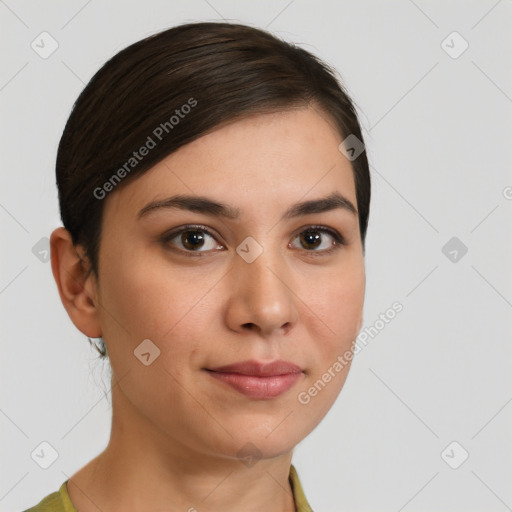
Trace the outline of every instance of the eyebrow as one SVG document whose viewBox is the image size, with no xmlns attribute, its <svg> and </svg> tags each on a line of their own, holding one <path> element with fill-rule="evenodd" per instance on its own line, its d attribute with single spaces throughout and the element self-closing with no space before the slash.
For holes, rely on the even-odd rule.
<svg viewBox="0 0 512 512">
<path fill-rule="evenodd" d="M 151 212 L 164 208 L 171 208 L 185 210 L 230 219 L 237 219 L 240 215 L 240 209 L 222 203 L 203 196 L 176 195 L 162 200 L 150 202 L 139 211 L 138 216 L 139 219 L 147 215 Z M 293 205 L 283 214 L 282 220 L 295 218 L 301 216 L 341 209 L 356 215 L 357 210 L 351 201 L 338 192 L 334 192 L 329 195 L 321 198 L 300 202 Z"/>
</svg>

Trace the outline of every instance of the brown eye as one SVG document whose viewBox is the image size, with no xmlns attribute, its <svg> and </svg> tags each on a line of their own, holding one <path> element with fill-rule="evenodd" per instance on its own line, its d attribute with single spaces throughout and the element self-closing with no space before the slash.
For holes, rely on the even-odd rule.
<svg viewBox="0 0 512 512">
<path fill-rule="evenodd" d="M 193 231 L 185 231 L 181 233 L 180 239 L 182 244 L 186 249 L 191 250 L 196 250 L 200 248 L 204 245 L 205 241 L 204 233 L 201 231 L 195 230 Z"/>
<path fill-rule="evenodd" d="M 315 249 L 321 245 L 322 239 L 322 235 L 317 231 L 304 231 L 299 237 L 301 245 L 306 249 Z"/>
<path fill-rule="evenodd" d="M 191 226 L 173 232 L 163 237 L 162 242 L 166 245 L 171 245 L 183 252 L 189 253 L 204 253 L 216 250 L 221 250 L 225 248 L 222 245 L 218 243 L 215 237 L 206 229 L 201 227 Z"/>
<path fill-rule="evenodd" d="M 324 227 L 311 227 L 304 230 L 295 237 L 290 246 L 295 249 L 302 249 L 314 253 L 327 253 L 346 244 L 344 239 L 341 234 L 334 230 Z"/>
</svg>

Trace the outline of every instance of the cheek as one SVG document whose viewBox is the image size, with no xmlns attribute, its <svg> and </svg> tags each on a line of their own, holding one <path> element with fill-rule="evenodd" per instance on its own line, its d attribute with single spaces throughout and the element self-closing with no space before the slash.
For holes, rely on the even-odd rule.
<svg viewBox="0 0 512 512">
<path fill-rule="evenodd" d="M 312 339 L 318 338 L 320 333 L 325 341 L 326 350 L 343 347 L 348 344 L 357 336 L 362 315 L 365 290 L 365 278 L 364 263 L 355 261 L 354 264 L 327 274 L 315 282 L 315 286 L 311 288 L 311 283 L 306 283 L 302 293 L 311 312 L 309 316 L 311 320 L 310 325 Z"/>
<path fill-rule="evenodd" d="M 128 356 L 133 355 L 133 350 L 145 339 L 150 339 L 157 345 L 165 357 L 168 346 L 172 343 L 176 361 L 181 351 L 192 352 L 202 326 L 210 323 L 215 314 L 214 307 L 208 299 L 208 291 L 214 286 L 218 276 L 197 269 L 171 272 L 169 266 L 154 260 L 136 262 L 126 259 L 104 275 L 108 278 L 103 280 L 101 294 L 104 335 L 109 342 L 118 348 L 117 353 L 124 351 Z"/>
<path fill-rule="evenodd" d="M 183 389 L 194 389 L 190 379 L 190 367 L 200 367 L 204 357 L 204 347 L 201 351 L 201 340 L 205 335 L 205 328 L 211 324 L 218 313 L 207 292 L 215 283 L 214 276 L 192 276 L 184 272 L 170 272 L 161 265 L 130 265 L 125 261 L 112 271 L 102 287 L 103 315 L 102 326 L 112 368 L 119 377 L 128 376 L 121 386 L 128 399 L 149 416 L 155 415 L 155 409 L 161 406 L 163 411 L 171 401 L 176 408 L 194 410 L 195 405 L 187 393 L 183 393 Z M 158 357 L 147 367 L 136 356 L 138 347 L 146 338 L 152 341 L 159 351 L 146 344 L 151 355 L 158 353 Z"/>
<path fill-rule="evenodd" d="M 352 346 L 359 332 L 363 309 L 365 288 L 365 278 L 364 263 L 362 259 L 336 271 L 319 281 L 314 293 L 310 294 L 310 299 L 306 303 L 309 309 L 308 318 L 305 322 L 311 345 L 311 363 L 309 378 L 301 390 L 307 394 L 301 404 L 307 403 L 313 418 L 321 418 L 330 408 L 338 396 L 348 375 L 352 360 Z"/>
</svg>

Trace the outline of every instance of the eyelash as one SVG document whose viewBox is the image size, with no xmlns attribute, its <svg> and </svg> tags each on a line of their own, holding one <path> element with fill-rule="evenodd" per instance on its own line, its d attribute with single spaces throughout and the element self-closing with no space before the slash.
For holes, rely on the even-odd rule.
<svg viewBox="0 0 512 512">
<path fill-rule="evenodd" d="M 347 245 L 344 237 L 337 231 L 328 227 L 320 225 L 311 225 L 303 229 L 294 236 L 293 241 L 300 235 L 308 231 L 317 231 L 331 235 L 335 242 L 330 248 L 319 251 L 303 249 L 301 249 L 310 256 L 317 257 L 332 253 L 333 251 L 338 250 L 343 246 Z M 217 240 L 217 236 L 205 226 L 201 225 L 187 225 L 175 230 L 174 230 L 162 236 L 160 240 L 166 247 L 169 247 L 169 242 L 184 232 L 191 231 L 200 231 L 206 233 L 219 243 Z M 174 250 L 187 257 L 202 257 L 207 255 L 212 251 L 187 251 L 173 246 L 173 250 Z"/>
</svg>

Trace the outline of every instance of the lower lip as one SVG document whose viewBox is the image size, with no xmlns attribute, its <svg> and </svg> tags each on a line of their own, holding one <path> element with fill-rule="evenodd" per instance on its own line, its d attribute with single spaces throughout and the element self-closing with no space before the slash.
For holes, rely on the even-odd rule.
<svg viewBox="0 0 512 512">
<path fill-rule="evenodd" d="M 238 391 L 252 398 L 267 399 L 273 398 L 278 396 L 290 389 L 302 376 L 302 372 L 273 376 L 268 376 L 264 377 L 245 375 L 234 373 L 227 373 L 208 371 L 212 377 L 222 381 L 236 389 Z"/>
</svg>

